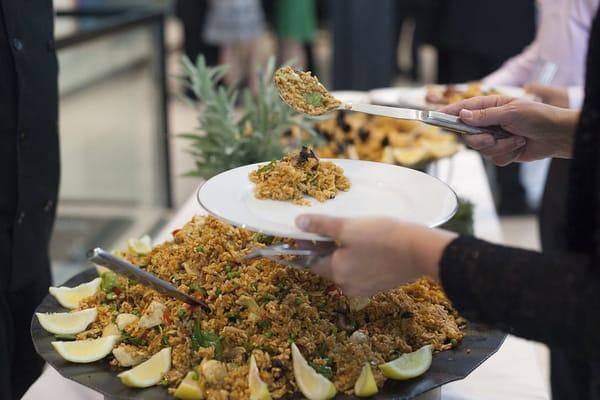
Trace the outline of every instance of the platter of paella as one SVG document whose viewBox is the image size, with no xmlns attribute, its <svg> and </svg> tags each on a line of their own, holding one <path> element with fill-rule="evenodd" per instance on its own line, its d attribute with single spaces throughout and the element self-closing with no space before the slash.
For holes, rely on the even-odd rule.
<svg viewBox="0 0 600 400">
<path fill-rule="evenodd" d="M 304 269 L 289 268 L 264 258 L 242 261 L 243 256 L 255 249 L 287 240 L 256 233 L 229 225 L 212 217 L 197 216 L 180 229 L 174 230 L 172 240 L 152 247 L 147 239 L 128 242 L 127 248 L 114 253 L 209 305 L 210 312 L 201 311 L 145 287 L 135 281 L 100 268 L 79 274 L 60 287 L 52 288 L 32 319 L 31 334 L 38 353 L 62 375 L 114 399 L 263 399 L 274 398 L 345 399 L 368 396 L 380 399 L 409 399 L 451 381 L 463 378 L 498 349 L 505 337 L 502 333 L 465 321 L 455 310 L 439 285 L 426 279 L 367 298 L 348 298 L 329 282 Z"/>
</svg>

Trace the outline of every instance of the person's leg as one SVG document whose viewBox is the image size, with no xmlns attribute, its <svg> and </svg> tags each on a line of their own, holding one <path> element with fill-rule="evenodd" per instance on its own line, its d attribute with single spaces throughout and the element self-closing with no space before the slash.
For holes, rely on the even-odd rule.
<svg viewBox="0 0 600 400">
<path fill-rule="evenodd" d="M 305 53 L 305 49 L 302 43 L 295 39 L 289 38 L 282 38 L 279 42 L 279 51 L 281 62 L 286 62 L 291 60 L 295 60 L 295 65 L 301 70 L 307 70 L 307 58 Z"/>
<path fill-rule="evenodd" d="M 248 85 L 254 94 L 256 93 L 258 88 L 258 72 L 261 67 L 262 69 L 261 63 L 260 44 L 260 38 L 256 38 L 258 39 L 251 40 L 248 44 L 244 46 L 247 51 L 245 55 L 246 65 L 246 72 L 245 76 L 247 80 Z"/>
<path fill-rule="evenodd" d="M 31 339 L 30 328 L 31 319 L 36 308 L 47 294 L 51 282 L 50 280 L 49 265 L 44 266 L 35 266 L 39 268 L 38 279 L 34 282 L 25 287 L 13 292 L 8 293 L 8 304 L 12 317 L 12 325 L 14 334 L 13 347 L 18 351 L 14 351 L 11 363 L 11 377 L 12 395 L 14 399 L 20 399 L 34 381 L 40 376 L 45 361 L 37 355 Z"/>
<path fill-rule="evenodd" d="M 227 73 L 224 77 L 224 83 L 229 86 L 235 84 L 239 79 L 239 58 L 236 53 L 236 49 L 234 45 L 230 43 L 222 45 L 220 49 L 219 56 L 219 64 L 224 65 L 228 65 L 229 69 Z"/>
</svg>

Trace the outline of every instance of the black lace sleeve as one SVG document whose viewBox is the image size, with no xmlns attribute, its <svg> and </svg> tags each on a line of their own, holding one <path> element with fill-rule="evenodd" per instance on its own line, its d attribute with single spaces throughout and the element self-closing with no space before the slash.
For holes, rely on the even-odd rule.
<svg viewBox="0 0 600 400">
<path fill-rule="evenodd" d="M 471 237 L 462 236 L 454 240 L 446 249 L 441 260 L 440 273 L 443 287 L 459 312 L 468 319 L 490 324 L 505 331 L 594 359 L 600 359 L 600 272 L 591 266 L 591 259 L 588 255 L 566 254 L 545 254 L 491 244 Z"/>
</svg>

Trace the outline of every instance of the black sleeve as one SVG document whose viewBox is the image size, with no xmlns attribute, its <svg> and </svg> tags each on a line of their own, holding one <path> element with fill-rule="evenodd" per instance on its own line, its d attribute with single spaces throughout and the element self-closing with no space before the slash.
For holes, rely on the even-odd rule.
<svg viewBox="0 0 600 400">
<path fill-rule="evenodd" d="M 444 289 L 460 313 L 468 319 L 490 324 L 502 330 L 523 337 L 543 342 L 551 346 L 592 359 L 600 360 L 600 272 L 592 266 L 592 259 L 589 255 L 569 253 L 546 254 L 491 244 L 471 237 L 462 236 L 454 240 L 446 249 L 441 260 L 440 273 Z"/>
</svg>

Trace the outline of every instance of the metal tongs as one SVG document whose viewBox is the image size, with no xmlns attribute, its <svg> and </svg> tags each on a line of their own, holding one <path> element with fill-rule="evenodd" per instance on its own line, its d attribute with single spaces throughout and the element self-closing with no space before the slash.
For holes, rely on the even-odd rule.
<svg viewBox="0 0 600 400">
<path fill-rule="evenodd" d="M 248 261 L 260 257 L 264 257 L 280 264 L 295 268 L 305 269 L 325 258 L 331 255 L 335 251 L 336 246 L 332 244 L 331 246 L 320 248 L 315 247 L 311 248 L 295 248 L 288 244 L 277 244 L 261 248 L 257 248 L 250 253 L 242 257 L 239 261 Z"/>
<path fill-rule="evenodd" d="M 101 248 L 95 248 L 88 251 L 87 256 L 88 260 L 94 263 L 105 267 L 116 273 L 123 275 L 138 282 L 143 285 L 155 290 L 160 293 L 169 296 L 193 306 L 198 306 L 208 313 L 212 312 L 210 307 L 202 301 L 194 298 L 185 293 L 180 291 L 168 282 L 161 279 L 156 276 L 137 267 L 121 258 L 115 256 Z"/>
</svg>

